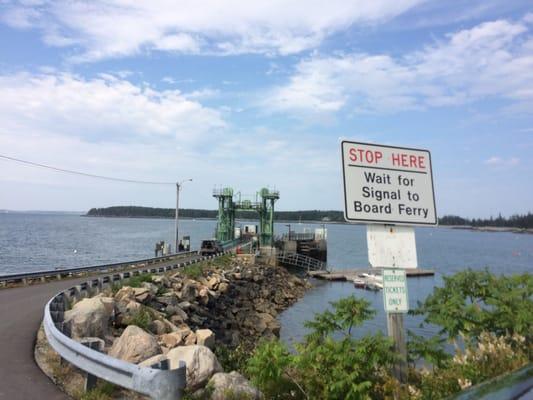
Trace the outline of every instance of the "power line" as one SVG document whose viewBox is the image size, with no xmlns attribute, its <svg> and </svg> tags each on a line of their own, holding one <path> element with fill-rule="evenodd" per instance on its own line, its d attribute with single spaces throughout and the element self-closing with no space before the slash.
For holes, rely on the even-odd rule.
<svg viewBox="0 0 533 400">
<path fill-rule="evenodd" d="M 43 164 L 33 162 L 16 158 L 3 155 L 0 154 L 0 158 L 32 166 L 53 170 L 59 172 L 67 173 L 72 174 L 79 175 L 87 177 L 107 180 L 126 183 L 146 184 L 155 185 L 175 185 L 175 182 L 168 182 L 146 181 L 126 179 L 104 176 L 82 172 L 59 168 Z"/>
</svg>

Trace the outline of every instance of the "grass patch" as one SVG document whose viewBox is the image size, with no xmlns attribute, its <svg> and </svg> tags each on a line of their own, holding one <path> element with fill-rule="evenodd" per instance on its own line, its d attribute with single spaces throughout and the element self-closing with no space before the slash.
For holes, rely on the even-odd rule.
<svg viewBox="0 0 533 400">
<path fill-rule="evenodd" d="M 233 256 L 230 254 L 226 254 L 212 260 L 212 264 L 215 266 L 224 268 L 230 266 L 232 262 Z"/>
<path fill-rule="evenodd" d="M 158 296 L 158 297 L 163 295 L 169 291 L 169 289 L 167 289 L 167 288 L 163 286 L 159 286 L 157 292 L 156 291 L 156 296 Z"/>
<path fill-rule="evenodd" d="M 142 286 L 142 283 L 147 282 L 152 282 L 152 273 L 145 273 L 135 276 L 133 276 L 120 282 L 114 282 L 111 287 L 111 291 L 113 296 L 124 286 L 129 286 L 134 288 L 138 288 Z"/>
<path fill-rule="evenodd" d="M 184 267 L 180 272 L 186 277 L 192 279 L 197 279 L 204 275 L 202 274 L 206 268 L 214 267 L 218 267 L 225 268 L 231 265 L 232 261 L 232 255 L 227 254 L 208 261 L 204 261 L 200 262 Z"/>
<path fill-rule="evenodd" d="M 197 279 L 202 276 L 203 276 L 203 271 L 206 266 L 206 264 L 202 262 L 203 263 L 198 263 L 188 266 L 187 266 L 181 271 L 185 277 L 187 277 L 191 279 Z"/>
<path fill-rule="evenodd" d="M 113 396 L 118 389 L 117 386 L 109 382 L 103 381 L 99 381 L 96 388 L 81 394 L 78 398 L 80 400 L 112 400 Z"/>
<path fill-rule="evenodd" d="M 142 286 L 142 283 L 147 282 L 152 282 L 152 274 L 148 273 L 147 273 L 139 275 L 135 276 L 134 276 L 128 279 L 127 281 L 127 285 L 131 287 L 138 288 Z"/>
<path fill-rule="evenodd" d="M 147 308 L 143 306 L 136 312 L 130 317 L 125 320 L 126 325 L 135 325 L 144 330 L 148 330 L 150 324 L 154 318 L 154 316 Z"/>
</svg>

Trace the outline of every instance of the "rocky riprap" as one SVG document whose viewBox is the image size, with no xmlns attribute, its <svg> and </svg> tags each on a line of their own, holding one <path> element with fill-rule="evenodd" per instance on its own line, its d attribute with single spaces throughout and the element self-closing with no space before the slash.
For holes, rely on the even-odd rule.
<svg viewBox="0 0 533 400">
<path fill-rule="evenodd" d="M 255 395 L 250 398 L 260 398 L 260 393 L 248 384 L 245 378 L 234 372 L 225 375 L 213 351 L 219 345 L 234 347 L 246 342 L 253 343 L 262 337 L 269 338 L 279 336 L 280 325 L 276 318 L 279 313 L 294 303 L 310 286 L 306 281 L 291 274 L 283 268 L 253 262 L 237 256 L 224 257 L 195 265 L 163 275 L 153 275 L 134 278 L 126 285 L 77 302 L 65 315 L 65 321 L 70 322 L 74 340 L 81 340 L 85 337 L 98 337 L 104 342 L 104 352 L 116 358 L 148 367 L 165 358 L 169 359 L 171 368 L 177 367 L 180 359 L 187 362 L 187 387 L 191 392 L 204 388 L 209 381 L 216 390 L 213 398 L 220 398 L 220 393 L 225 392 L 224 383 L 230 386 L 230 390 Z"/>
</svg>

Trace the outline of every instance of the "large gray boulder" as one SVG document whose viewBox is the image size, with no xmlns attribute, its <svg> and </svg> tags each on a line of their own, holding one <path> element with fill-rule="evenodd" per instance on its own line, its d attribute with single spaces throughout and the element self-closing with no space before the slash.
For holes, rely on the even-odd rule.
<svg viewBox="0 0 533 400">
<path fill-rule="evenodd" d="M 213 400 L 224 400 L 230 397 L 233 398 L 255 400 L 262 399 L 262 393 L 256 388 L 251 385 L 249 381 L 236 371 L 232 371 L 231 373 L 217 373 L 212 376 L 207 385 L 213 390 L 210 399 Z"/>
<path fill-rule="evenodd" d="M 144 367 L 150 368 L 155 364 L 157 364 L 162 361 L 166 359 L 166 355 L 162 354 L 158 354 L 143 361 L 138 364 L 139 366 Z"/>
<path fill-rule="evenodd" d="M 170 362 L 170 368 L 174 369 L 179 367 L 179 362 L 183 360 L 186 364 L 187 376 L 187 388 L 193 391 L 205 385 L 212 375 L 223 370 L 214 353 L 208 347 L 197 345 L 177 347 L 169 351 L 166 355 Z"/>
<path fill-rule="evenodd" d="M 113 298 L 98 296 L 91 298 L 86 298 L 76 303 L 71 310 L 66 311 L 64 316 L 65 322 L 71 324 L 72 334 L 72 339 L 79 339 L 85 337 L 93 337 L 104 338 L 108 330 L 109 320 L 113 314 L 114 304 Z"/>
<path fill-rule="evenodd" d="M 146 332 L 142 329 L 134 325 L 131 325 L 127 327 L 119 338 L 115 340 L 108 354 L 113 357 L 136 364 L 145 360 L 162 352 L 157 340 L 154 336 Z"/>
</svg>

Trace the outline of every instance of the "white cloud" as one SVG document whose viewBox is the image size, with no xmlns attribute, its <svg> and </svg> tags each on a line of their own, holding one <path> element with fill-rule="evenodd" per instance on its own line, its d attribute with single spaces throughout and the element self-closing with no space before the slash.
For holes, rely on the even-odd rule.
<svg viewBox="0 0 533 400">
<path fill-rule="evenodd" d="M 348 107 L 358 112 L 391 112 L 431 107 L 454 106 L 489 98 L 497 98 L 520 102 L 531 101 L 533 97 L 533 54 L 528 48 L 531 38 L 528 26 L 521 22 L 500 20 L 481 24 L 469 29 L 446 35 L 445 39 L 398 58 L 384 53 L 376 55 L 361 53 L 332 56 L 315 56 L 300 62 L 288 83 L 271 91 L 264 102 L 264 106 L 272 110 L 300 112 L 332 112 Z"/>
<path fill-rule="evenodd" d="M 300 0 L 288 2 L 282 0 L 264 1 L 232 0 L 228 1 L 208 0 L 189 2 L 162 0 L 126 0 L 118 2 L 96 1 L 89 2 L 60 0 L 31 4 L 22 1 L 4 4 L 4 22 L 18 29 L 36 28 L 42 31 L 44 40 L 51 46 L 73 45 L 84 50 L 73 58 L 78 61 L 89 61 L 129 55 L 152 49 L 185 53 L 232 54 L 250 53 L 291 54 L 317 46 L 325 37 L 355 24 L 364 25 L 381 23 L 397 16 L 423 2 L 423 0 L 400 0 L 392 2 L 386 0 L 364 1 L 333 0 L 326 2 L 319 0 Z"/>
<path fill-rule="evenodd" d="M 198 53 L 200 49 L 200 45 L 199 41 L 194 38 L 190 35 L 182 34 L 173 34 L 164 36 L 158 40 L 154 47 L 158 50 L 171 51 L 176 51 L 184 53 Z"/>
<path fill-rule="evenodd" d="M 191 100 L 202 100 L 211 99 L 219 96 L 220 95 L 220 91 L 216 89 L 206 88 L 198 90 L 196 90 L 183 94 L 184 97 Z"/>
<path fill-rule="evenodd" d="M 198 102 L 185 98 L 179 90 L 158 91 L 146 86 L 137 86 L 116 76 L 108 74 L 100 74 L 99 78 L 91 79 L 84 79 L 75 75 L 57 73 L 33 75 L 26 72 L 12 75 L 0 75 L 0 134 L 24 132 L 32 133 L 41 132 L 80 137 L 92 141 L 123 141 L 135 138 L 146 141 L 170 138 L 190 142 L 217 129 L 224 128 L 225 122 L 218 111 L 203 106 Z"/>
<path fill-rule="evenodd" d="M 20 73 L 0 76 L 0 154 L 67 169 L 120 178 L 151 181 L 173 181 L 191 176 L 195 180 L 186 190 L 183 199 L 183 207 L 216 208 L 211 192 L 215 184 L 230 185 L 246 193 L 252 193 L 266 185 L 275 185 L 283 191 L 282 209 L 303 207 L 295 193 L 308 193 L 304 197 L 314 199 L 310 207 L 317 207 L 331 201 L 331 191 L 338 190 L 338 185 L 329 178 L 338 168 L 335 150 L 323 151 L 328 146 L 336 148 L 326 137 L 302 141 L 288 140 L 287 133 L 264 128 L 238 129 L 227 126 L 223 117 L 227 112 L 207 108 L 178 91 L 159 91 L 149 86 L 137 86 L 114 75 L 104 74 L 97 78 L 85 79 L 75 75 L 51 71 L 47 74 Z M 119 184 L 68 175 L 26 166 L 0 159 L 0 180 L 4 189 L 0 198 L 0 208 L 19 209 L 83 210 L 91 207 L 124 204 L 134 204 L 172 207 L 175 193 L 172 188 Z M 325 181 L 329 191 L 315 196 L 316 182 L 308 179 L 310 175 Z"/>
<path fill-rule="evenodd" d="M 512 167 L 517 165 L 520 163 L 520 159 L 516 157 L 511 157 L 508 159 L 496 156 L 491 157 L 484 161 L 484 163 L 490 166 L 505 167 Z"/>
</svg>

